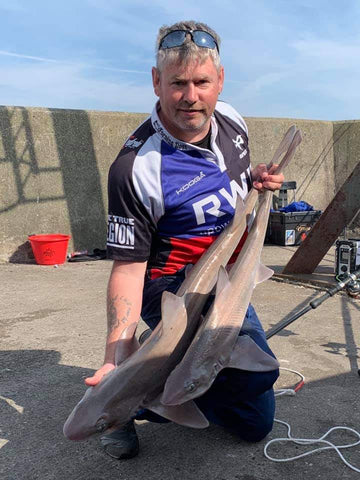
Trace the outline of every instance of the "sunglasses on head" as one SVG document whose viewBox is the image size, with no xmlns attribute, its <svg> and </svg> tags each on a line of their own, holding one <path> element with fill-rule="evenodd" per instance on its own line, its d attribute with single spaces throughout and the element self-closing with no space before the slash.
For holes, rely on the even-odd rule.
<svg viewBox="0 0 360 480">
<path fill-rule="evenodd" d="M 198 46 L 204 48 L 215 49 L 219 52 L 218 44 L 214 38 L 211 34 L 202 30 L 174 30 L 164 36 L 159 45 L 159 49 L 166 49 L 178 47 L 185 43 L 187 33 L 189 33 L 193 42 Z"/>
</svg>

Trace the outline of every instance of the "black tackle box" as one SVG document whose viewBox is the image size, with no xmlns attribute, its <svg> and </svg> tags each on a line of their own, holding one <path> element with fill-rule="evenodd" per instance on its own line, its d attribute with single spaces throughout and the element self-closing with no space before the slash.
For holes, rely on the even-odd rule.
<svg viewBox="0 0 360 480">
<path fill-rule="evenodd" d="M 299 245 L 306 237 L 313 226 L 319 218 L 321 214 L 321 210 L 312 210 L 308 211 L 286 212 L 274 211 L 270 213 L 268 227 L 266 237 L 266 242 L 281 245 Z"/>
</svg>

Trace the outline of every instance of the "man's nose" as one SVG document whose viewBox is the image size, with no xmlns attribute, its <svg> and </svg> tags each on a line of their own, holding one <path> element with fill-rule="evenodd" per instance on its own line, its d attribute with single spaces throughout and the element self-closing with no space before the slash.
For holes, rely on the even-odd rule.
<svg viewBox="0 0 360 480">
<path fill-rule="evenodd" d="M 188 85 L 187 83 L 184 93 L 184 100 L 191 104 L 195 103 L 198 99 L 198 97 L 197 90 L 195 85 L 191 83 L 189 83 Z"/>
</svg>

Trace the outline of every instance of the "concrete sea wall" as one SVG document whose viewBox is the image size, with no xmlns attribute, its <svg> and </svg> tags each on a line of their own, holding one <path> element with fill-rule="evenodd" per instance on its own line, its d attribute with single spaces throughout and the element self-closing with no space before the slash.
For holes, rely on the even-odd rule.
<svg viewBox="0 0 360 480">
<path fill-rule="evenodd" d="M 46 233 L 64 233 L 72 235 L 69 250 L 91 250 L 95 248 L 105 248 L 107 200 L 107 176 L 109 167 L 128 136 L 148 115 L 127 113 L 16 107 L 0 107 L 0 262 L 15 261 L 26 261 L 29 257 L 28 235 Z M 246 118 L 249 128 L 252 163 L 268 162 L 288 127 L 294 123 L 302 131 L 303 141 L 285 173 L 287 180 L 297 180 L 296 200 L 306 200 L 317 209 L 324 210 L 353 169 L 359 160 L 360 134 L 360 121 L 327 122 L 291 119 L 261 118 Z"/>
</svg>

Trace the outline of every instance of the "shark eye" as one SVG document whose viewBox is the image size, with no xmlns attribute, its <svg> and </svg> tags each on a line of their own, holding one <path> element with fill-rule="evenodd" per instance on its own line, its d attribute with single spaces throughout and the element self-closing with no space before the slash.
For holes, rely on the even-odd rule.
<svg viewBox="0 0 360 480">
<path fill-rule="evenodd" d="M 187 392 L 191 392 L 195 390 L 196 386 L 194 383 L 190 383 L 185 385 L 185 389 Z"/>
<path fill-rule="evenodd" d="M 101 433 L 108 428 L 108 423 L 103 419 L 99 419 L 96 424 L 95 426 L 98 433 Z"/>
</svg>

